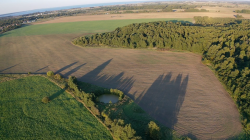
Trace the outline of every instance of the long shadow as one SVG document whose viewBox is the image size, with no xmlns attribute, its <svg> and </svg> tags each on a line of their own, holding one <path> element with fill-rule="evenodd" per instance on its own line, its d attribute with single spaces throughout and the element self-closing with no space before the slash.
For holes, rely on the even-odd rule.
<svg viewBox="0 0 250 140">
<path fill-rule="evenodd" d="M 62 94 L 62 93 L 66 90 L 62 89 L 61 90 L 55 93 L 49 97 L 49 100 L 52 100 L 56 98 Z"/>
<path fill-rule="evenodd" d="M 158 77 L 147 91 L 142 93 L 135 101 L 140 106 L 151 116 L 154 118 L 162 124 L 168 127 L 173 129 L 174 125 L 176 124 L 178 120 L 177 117 L 179 113 L 181 107 L 184 100 L 188 83 L 189 76 L 187 75 L 183 80 L 183 75 L 179 74 L 177 77 L 172 80 L 172 74 L 171 72 L 166 75 L 163 74 Z"/>
<path fill-rule="evenodd" d="M 174 22 L 172 23 L 181 22 L 183 24 L 188 23 L 189 24 L 193 24 L 193 23 L 189 21 L 179 20 L 170 20 L 165 22 Z"/>
<path fill-rule="evenodd" d="M 70 64 L 62 68 L 55 72 L 56 73 L 60 73 L 65 70 L 69 68 L 79 62 L 77 61 L 75 62 Z"/>
<path fill-rule="evenodd" d="M 115 75 L 106 75 L 104 74 L 100 76 L 98 76 L 95 78 L 95 82 L 103 83 L 108 85 L 111 88 L 115 88 L 127 93 L 128 92 L 130 91 L 133 86 L 133 85 L 135 81 L 134 77 L 133 76 L 129 77 L 124 77 L 124 72 L 119 73 L 121 74 Z"/>
<path fill-rule="evenodd" d="M 93 70 L 81 77 L 80 79 L 86 79 L 86 78 L 91 80 L 95 79 L 100 72 L 104 69 L 105 69 L 105 67 L 113 60 L 111 59 L 107 61 L 97 67 Z M 93 78 L 88 78 L 91 77 Z"/>
<path fill-rule="evenodd" d="M 1 72 L 5 71 L 6 70 L 10 69 L 20 64 L 21 63 L 14 65 L 5 69 L 1 70 L 0 71 Z"/>
<path fill-rule="evenodd" d="M 0 73 L 1 74 L 28 74 L 28 72 L 24 73 Z M 34 73 L 32 71 L 32 74 L 46 74 L 46 72 Z"/>
<path fill-rule="evenodd" d="M 167 127 L 172 128 L 178 121 L 177 117 L 184 100 L 188 83 L 189 76 L 187 74 L 185 77 L 181 74 L 174 78 L 172 77 L 172 73 L 168 73 L 167 75 L 163 74 L 158 77 L 149 88 L 144 90 L 144 92 L 134 101 L 141 107 L 150 115 L 159 122 Z M 125 77 L 124 71 L 116 75 L 108 75 L 101 72 L 111 63 L 112 59 L 110 59 L 97 67 L 93 70 L 86 74 L 81 77 L 78 77 L 78 80 L 99 86 L 107 88 L 115 88 L 121 90 L 126 94 L 130 91 L 136 81 L 133 76 L 129 77 Z M 133 95 L 132 96 L 133 99 Z"/>
<path fill-rule="evenodd" d="M 34 72 L 38 72 L 44 69 L 48 68 L 49 64 L 48 66 L 42 68 L 37 70 L 37 71 Z"/>
<path fill-rule="evenodd" d="M 88 63 L 85 63 L 81 65 L 76 67 L 77 68 L 75 68 L 64 74 L 65 77 L 67 77 L 71 75 L 77 71 L 82 67 Z"/>
<path fill-rule="evenodd" d="M 110 59 L 97 67 L 93 70 L 79 78 L 78 79 L 78 80 L 92 84 L 99 86 L 101 86 L 107 88 L 113 88 L 118 89 L 124 92 L 127 92 L 132 88 L 135 81 L 133 77 L 124 77 L 124 72 L 122 72 L 117 75 L 111 75 L 103 74 L 99 75 L 102 71 L 103 70 L 107 67 L 112 60 L 113 59 Z"/>
</svg>

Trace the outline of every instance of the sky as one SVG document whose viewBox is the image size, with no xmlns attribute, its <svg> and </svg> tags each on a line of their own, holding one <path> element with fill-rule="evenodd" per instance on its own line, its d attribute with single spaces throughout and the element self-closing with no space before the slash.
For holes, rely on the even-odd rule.
<svg viewBox="0 0 250 140">
<path fill-rule="evenodd" d="M 37 9 L 50 8 L 67 6 L 80 5 L 91 4 L 104 3 L 121 2 L 121 0 L 6 0 L 0 0 L 0 14 L 5 14 L 9 13 L 18 12 L 24 11 Z M 123 1 L 127 2 L 132 1 L 147 1 L 145 0 L 122 0 Z"/>
<path fill-rule="evenodd" d="M 18 12 L 31 10 L 49 8 L 60 7 L 67 6 L 82 5 L 103 3 L 122 2 L 142 1 L 165 1 L 165 0 L 4 0 L 0 0 L 0 15 L 3 14 Z M 224 0 L 212 0 L 215 1 L 226 1 Z M 250 0 L 239 0 L 242 1 L 250 1 Z M 198 0 L 192 0 L 195 1 L 200 1 Z M 231 0 L 226 0 L 229 1 L 233 1 Z M 172 0 L 171 1 L 175 1 L 176 0 Z M 167 1 L 169 1 L 171 0 L 166 0 Z M 233 0 L 236 1 L 238 0 Z M 186 0 L 182 0 L 184 1 Z"/>
</svg>

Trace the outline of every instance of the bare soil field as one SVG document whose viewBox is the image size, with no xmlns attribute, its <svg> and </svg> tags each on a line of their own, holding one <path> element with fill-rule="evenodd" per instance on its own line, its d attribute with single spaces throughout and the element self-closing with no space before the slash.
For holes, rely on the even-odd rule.
<svg viewBox="0 0 250 140">
<path fill-rule="evenodd" d="M 216 77 L 212 71 L 201 63 L 201 56 L 196 54 L 185 52 L 162 52 L 150 50 L 117 49 L 105 48 L 83 48 L 72 45 L 71 40 L 81 34 L 68 34 L 64 35 L 44 35 L 13 37 L 0 37 L 0 73 L 25 73 L 29 72 L 36 73 L 45 73 L 50 70 L 62 74 L 66 77 L 72 75 L 76 76 L 79 80 L 100 86 L 110 88 L 117 88 L 123 91 L 134 100 L 141 107 L 154 118 L 164 125 L 177 131 L 177 133 L 200 139 L 227 139 L 239 134 L 242 130 L 239 113 L 233 101 Z M 57 22 L 63 22 L 65 19 L 58 19 Z M 77 20 L 77 17 L 67 17 L 73 19 Z"/>
<path fill-rule="evenodd" d="M 68 22 L 87 21 L 109 20 L 131 19 L 141 19 L 160 18 L 192 18 L 195 16 L 200 16 L 219 17 L 226 17 L 235 18 L 234 15 L 238 14 L 233 12 L 229 12 L 225 11 L 227 12 L 168 12 L 150 13 L 140 13 L 126 14 L 122 14 L 94 15 L 76 16 L 69 17 L 65 17 L 55 18 L 55 19 L 43 22 L 33 23 L 36 24 L 44 24 L 55 23 Z M 249 19 L 250 19 L 250 14 L 244 14 L 240 13 L 244 18 Z"/>
</svg>

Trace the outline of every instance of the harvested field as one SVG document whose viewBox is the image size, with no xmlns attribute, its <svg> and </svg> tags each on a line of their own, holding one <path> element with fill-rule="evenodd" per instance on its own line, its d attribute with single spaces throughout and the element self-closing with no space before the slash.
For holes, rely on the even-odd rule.
<svg viewBox="0 0 250 140">
<path fill-rule="evenodd" d="M 78 16 L 66 17 L 56 18 L 53 20 L 43 22 L 35 23 L 33 24 L 44 24 L 55 23 L 68 22 L 87 21 L 110 20 L 114 20 L 129 19 L 147 19 L 168 18 L 172 18 L 179 19 L 177 18 L 183 19 L 192 18 L 195 16 L 206 16 L 213 17 L 232 18 L 236 18 L 233 16 L 237 14 L 238 13 L 230 12 L 161 12 L 159 13 L 141 13 L 125 14 L 121 14 L 101 15 L 92 15 Z M 250 19 L 250 14 L 246 14 L 240 13 L 244 18 L 249 19 Z"/>
<path fill-rule="evenodd" d="M 62 74 L 66 77 L 72 75 L 76 76 L 79 80 L 100 86 L 110 88 L 117 88 L 123 91 L 134 100 L 141 107 L 154 118 L 166 126 L 174 129 L 180 134 L 200 139 L 224 139 L 232 137 L 239 134 L 242 130 L 239 113 L 233 101 L 210 69 L 201 63 L 201 56 L 193 53 L 175 52 L 161 52 L 149 50 L 116 49 L 104 48 L 83 48 L 71 45 L 71 40 L 81 34 L 60 34 L 55 35 L 42 35 L 11 37 L 0 37 L 0 73 L 25 73 L 29 72 L 38 73 L 44 73 L 50 70 Z"/>
</svg>

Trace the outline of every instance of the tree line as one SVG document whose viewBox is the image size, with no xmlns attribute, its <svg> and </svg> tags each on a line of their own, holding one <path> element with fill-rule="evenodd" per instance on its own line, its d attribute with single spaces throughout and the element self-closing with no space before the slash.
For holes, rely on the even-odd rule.
<svg viewBox="0 0 250 140">
<path fill-rule="evenodd" d="M 77 81 L 76 77 L 70 76 L 67 82 L 67 90 L 72 91 L 75 96 L 85 103 L 86 106 L 99 118 L 103 121 L 103 122 L 109 129 L 115 138 L 121 140 L 133 140 L 152 139 L 156 140 L 165 139 L 188 140 L 188 137 L 179 137 L 174 135 L 171 130 L 169 130 L 164 127 L 160 126 L 156 123 L 150 118 L 150 122 L 142 122 L 148 124 L 139 124 L 143 126 L 139 130 L 143 132 L 139 134 L 138 129 L 135 130 L 132 126 L 134 127 L 133 120 L 138 120 L 138 118 L 129 118 L 129 114 L 123 113 L 125 109 L 121 107 L 128 105 L 128 101 L 130 104 L 132 100 L 125 96 L 123 92 L 119 90 L 115 89 L 108 89 L 100 87 L 89 85 L 91 84 L 82 83 Z M 115 108 L 119 108 L 123 112 L 117 111 L 112 111 L 111 103 L 108 108 L 102 111 L 103 106 L 97 101 L 98 96 L 105 94 L 113 94 L 119 96 L 119 99 L 122 105 L 118 106 L 119 105 L 114 105 Z M 133 108 L 133 112 L 138 115 L 137 112 L 141 117 L 140 113 L 145 112 L 137 106 Z M 90 93 L 85 92 L 88 88 L 92 89 Z M 144 117 L 146 116 L 141 116 Z"/>
<path fill-rule="evenodd" d="M 196 26 L 200 25 L 205 26 L 229 26 L 233 24 L 241 23 L 242 21 L 241 19 L 229 18 L 214 18 L 206 16 L 200 17 L 202 16 L 196 16 L 194 17 L 195 23 Z M 241 16 L 238 17 L 241 18 Z"/>
<path fill-rule="evenodd" d="M 195 5 L 181 4 L 146 4 L 139 6 L 133 5 L 129 5 L 113 6 L 108 6 L 97 8 L 97 10 L 112 11 L 119 11 L 136 10 L 146 10 L 150 9 L 161 10 L 163 12 L 173 12 L 173 9 L 184 9 L 189 10 L 186 12 L 198 12 L 203 11 L 201 12 L 206 12 L 206 10 L 202 9 L 204 10 L 194 9 L 195 8 L 200 8 L 203 6 L 199 5 Z"/>
<path fill-rule="evenodd" d="M 37 18 L 31 17 L 26 17 L 28 18 L 20 17 L 18 18 L 8 18 L 0 20 L 0 27 L 2 30 L 1 29 L 0 33 L 2 33 L 18 28 L 20 28 L 23 22 L 29 20 L 34 20 Z"/>
<path fill-rule="evenodd" d="M 76 45 L 82 46 L 101 45 L 113 47 L 136 48 L 154 48 L 162 50 L 174 49 L 179 50 L 186 50 L 188 51 L 202 54 L 203 63 L 212 67 L 219 79 L 226 87 L 237 106 L 241 115 L 241 120 L 245 130 L 249 135 L 250 131 L 250 20 L 226 19 L 202 17 L 196 17 L 195 19 L 198 24 L 190 25 L 191 24 L 176 22 L 178 23 L 159 21 L 160 22 L 140 23 L 132 24 L 124 27 L 115 29 L 115 31 L 80 37 L 72 41 Z"/>
<path fill-rule="evenodd" d="M 236 13 L 245 13 L 250 14 L 250 10 L 244 9 L 240 10 L 235 10 Z"/>
</svg>

